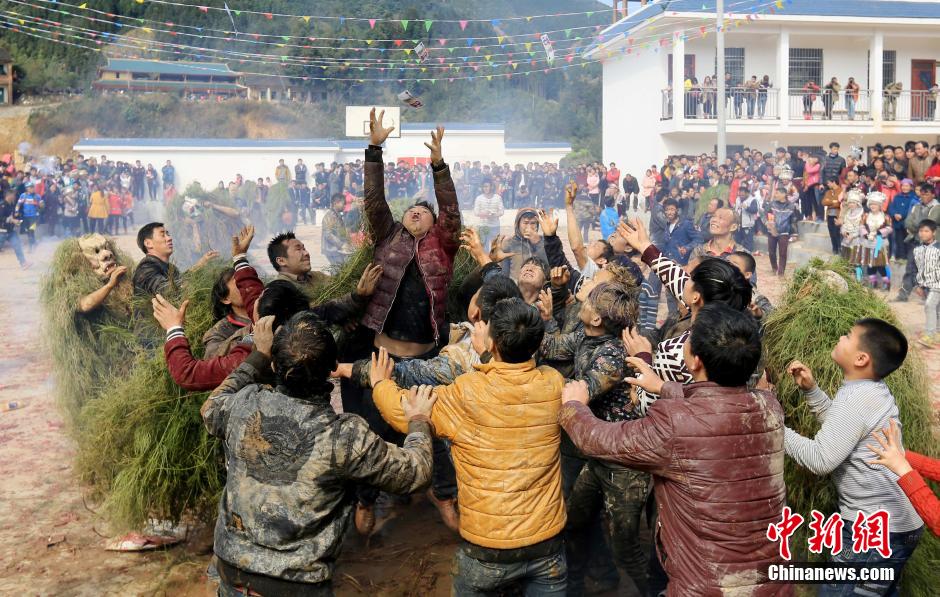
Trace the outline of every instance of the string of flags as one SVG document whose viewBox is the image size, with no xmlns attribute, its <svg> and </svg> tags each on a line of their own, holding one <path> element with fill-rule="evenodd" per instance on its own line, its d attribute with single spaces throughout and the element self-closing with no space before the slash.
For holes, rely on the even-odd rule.
<svg viewBox="0 0 940 597">
<path fill-rule="evenodd" d="M 585 56 L 582 47 L 561 48 L 563 64 L 555 65 L 556 53 L 555 42 L 546 34 L 536 34 L 544 52 L 544 57 L 535 58 L 530 48 L 526 53 L 529 59 L 515 58 L 512 53 L 506 62 L 492 61 L 493 55 L 459 57 L 460 63 L 432 63 L 429 47 L 421 41 L 408 50 L 416 56 L 412 59 L 395 62 L 367 59 L 357 62 L 341 58 L 251 54 L 117 35 L 112 33 L 77 27 L 50 20 L 0 11 L 0 28 L 54 42 L 99 52 L 115 47 L 169 54 L 191 58 L 218 60 L 218 56 L 201 54 L 207 52 L 240 55 L 239 63 L 257 63 L 304 67 L 309 74 L 287 75 L 276 72 L 249 72 L 239 69 L 241 74 L 309 81 L 400 82 L 410 81 L 435 83 L 439 81 L 473 80 L 516 77 L 567 69 L 572 66 L 585 67 L 594 62 L 602 63 L 617 56 L 636 55 L 649 50 L 656 52 L 661 48 L 695 37 L 704 37 L 715 27 L 702 25 L 661 34 L 626 39 L 626 45 L 618 50 L 604 50 L 595 53 L 596 58 Z M 746 15 L 730 13 L 726 27 L 736 27 L 759 18 L 763 8 L 773 15 L 782 0 L 774 0 L 758 6 L 748 2 L 755 11 Z M 321 76 L 330 68 L 346 72 L 378 71 L 380 77 Z M 603 34 L 589 38 L 595 42 L 604 42 Z M 311 68 L 320 70 L 320 77 L 308 72 Z M 674 22 L 659 28 L 676 26 Z M 415 76 L 405 77 L 409 70 Z M 50 29 L 33 26 L 42 24 Z M 504 68 L 506 72 L 493 72 Z M 478 73 L 483 68 L 491 70 Z M 337 48 L 347 50 L 355 48 Z"/>
</svg>

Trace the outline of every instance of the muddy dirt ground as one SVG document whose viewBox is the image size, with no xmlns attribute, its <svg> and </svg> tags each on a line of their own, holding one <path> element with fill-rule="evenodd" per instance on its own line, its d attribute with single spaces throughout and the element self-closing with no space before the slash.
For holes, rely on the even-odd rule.
<svg viewBox="0 0 940 597">
<path fill-rule="evenodd" d="M 86 504 L 71 465 L 74 451 L 54 402 L 54 385 L 49 360 L 41 346 L 40 331 L 39 280 L 53 254 L 55 239 L 42 242 L 30 257 L 34 267 L 21 272 L 9 247 L 0 252 L 0 405 L 17 400 L 23 407 L 0 414 L 0 545 L 0 595 L 163 595 L 208 596 L 215 593 L 205 574 L 209 556 L 206 541 L 195 541 L 160 552 L 128 554 L 103 551 L 108 525 L 96 516 L 93 504 Z M 337 595 L 449 596 L 451 559 L 459 539 L 444 527 L 433 507 L 421 496 L 415 496 L 411 505 L 400 510 L 368 544 L 352 532 L 346 541 L 335 579 Z M 897 306 L 909 334 L 920 334 L 925 319 L 921 303 L 908 303 Z M 935 351 L 924 356 L 929 366 L 935 412 L 940 411 L 940 362 Z M 761 290 L 774 300 L 780 294 L 782 283 L 770 274 L 766 258 L 760 258 Z M 316 261 L 319 257 L 319 227 L 307 226 L 297 230 Z M 130 236 L 120 237 L 119 242 L 131 255 L 138 254 Z"/>
</svg>

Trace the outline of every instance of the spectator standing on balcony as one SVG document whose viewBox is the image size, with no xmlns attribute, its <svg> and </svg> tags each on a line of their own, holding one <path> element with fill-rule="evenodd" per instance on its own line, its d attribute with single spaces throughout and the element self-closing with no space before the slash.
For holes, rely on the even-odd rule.
<svg viewBox="0 0 940 597">
<path fill-rule="evenodd" d="M 896 82 L 886 85 L 884 93 L 884 120 L 893 121 L 897 119 L 897 104 L 900 94 L 903 90 L 903 84 L 900 82 Z"/>
<path fill-rule="evenodd" d="M 702 85 L 703 93 L 703 113 L 705 118 L 716 118 L 716 92 L 717 88 L 716 84 L 712 78 L 706 75 Z"/>
<path fill-rule="evenodd" d="M 764 75 L 762 79 L 758 83 L 757 108 L 758 114 L 758 118 L 763 119 L 766 112 L 766 106 L 768 98 L 769 89 L 772 88 L 772 84 L 768 75 Z"/>
<path fill-rule="evenodd" d="M 802 101 L 803 103 L 803 111 L 804 119 L 811 120 L 812 116 L 813 104 L 816 98 L 816 95 L 820 92 L 820 88 L 814 81 L 810 80 L 804 86 L 802 91 L 803 95 Z"/>
<path fill-rule="evenodd" d="M 826 84 L 823 96 L 823 100 L 825 111 L 825 118 L 832 121 L 833 105 L 837 102 L 839 94 L 842 88 L 836 77 L 832 77 L 829 83 Z"/>
<path fill-rule="evenodd" d="M 845 99 L 847 110 L 849 120 L 854 120 L 855 116 L 855 111 L 859 96 L 860 87 L 853 77 L 849 77 L 848 82 L 845 88 Z"/>
<path fill-rule="evenodd" d="M 932 121 L 936 119 L 936 107 L 938 92 L 940 92 L 940 84 L 934 83 L 926 92 L 926 112 L 923 119 Z"/>
<path fill-rule="evenodd" d="M 753 119 L 757 100 L 759 85 L 756 75 L 750 77 L 752 78 L 744 83 L 744 90 L 747 107 L 747 113 L 748 119 Z"/>
</svg>

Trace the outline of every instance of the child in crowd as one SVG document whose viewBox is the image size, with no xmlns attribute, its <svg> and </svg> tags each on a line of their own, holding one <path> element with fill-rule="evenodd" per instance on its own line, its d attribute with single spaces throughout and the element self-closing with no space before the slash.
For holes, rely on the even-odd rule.
<svg viewBox="0 0 940 597">
<path fill-rule="evenodd" d="M 844 201 L 840 209 L 837 222 L 840 227 L 841 239 L 841 257 L 856 266 L 857 279 L 861 280 L 861 273 L 860 264 L 855 253 L 859 243 L 859 236 L 862 224 L 862 219 L 865 213 L 862 206 L 863 194 L 855 188 L 846 192 Z"/>
<path fill-rule="evenodd" d="M 869 467 L 867 463 L 872 454 L 866 445 L 872 432 L 886 427 L 891 420 L 898 420 L 899 412 L 894 398 L 884 379 L 900 367 L 907 355 L 908 345 L 903 333 L 887 322 L 877 319 L 863 319 L 856 322 L 847 335 L 842 336 L 832 352 L 832 358 L 843 372 L 844 380 L 834 399 L 830 399 L 817 385 L 811 369 L 797 360 L 787 368 L 807 400 L 809 408 L 821 422 L 821 428 L 812 440 L 786 428 L 785 451 L 798 464 L 818 475 L 832 475 L 838 499 L 839 511 L 844 521 L 842 551 L 832 557 L 834 562 L 889 566 L 895 569 L 894 581 L 859 581 L 853 594 L 892 595 L 906 562 L 916 547 L 923 530 L 923 522 L 897 483 L 898 476 L 886 469 Z M 870 516 L 881 510 L 887 511 L 890 523 L 890 557 L 884 557 L 874 549 L 857 554 L 853 548 L 853 527 L 860 516 Z M 819 595 L 843 595 L 853 588 L 846 585 L 826 585 Z"/>
<path fill-rule="evenodd" d="M 938 334 L 938 318 L 940 318 L 940 249 L 936 241 L 937 223 L 927 218 L 918 225 L 918 237 L 921 244 L 915 248 L 913 254 L 917 269 L 916 279 L 918 287 L 922 288 L 921 292 L 926 292 L 925 303 L 926 326 L 924 335 L 919 339 L 919 343 L 930 348 L 940 347 L 940 334 Z"/>
<path fill-rule="evenodd" d="M 604 199 L 604 209 L 600 215 L 600 224 L 602 239 L 606 239 L 616 232 L 619 221 L 619 215 L 614 205 L 615 198 L 607 195 Z"/>
<path fill-rule="evenodd" d="M 894 229 L 888 216 L 883 210 L 885 199 L 884 194 L 879 192 L 870 192 L 867 199 L 867 204 L 870 211 L 864 215 L 859 232 L 858 259 L 861 266 L 867 268 L 868 284 L 874 289 L 881 288 L 885 290 L 890 290 L 890 273 L 889 269 L 890 247 L 889 237 Z"/>
<path fill-rule="evenodd" d="M 695 383 L 664 382 L 641 358 L 627 359 L 641 373 L 626 380 L 664 398 L 653 404 L 644 418 L 614 422 L 601 421 L 587 406 L 591 394 L 585 382 L 571 382 L 565 388 L 561 424 L 576 446 L 593 460 L 651 472 L 660 515 L 654 537 L 658 555 L 669 577 L 669 595 L 717 595 L 721 594 L 792 595 L 792 586 L 769 583 L 766 574 L 769 565 L 781 562 L 776 546 L 766 539 L 767 520 L 778 518 L 786 500 L 783 476 L 783 411 L 773 393 L 747 389 L 747 380 L 761 358 L 761 345 L 756 322 L 728 305 L 717 303 L 701 306 L 684 349 L 686 362 Z M 760 497 L 735 508 L 742 492 Z"/>
</svg>

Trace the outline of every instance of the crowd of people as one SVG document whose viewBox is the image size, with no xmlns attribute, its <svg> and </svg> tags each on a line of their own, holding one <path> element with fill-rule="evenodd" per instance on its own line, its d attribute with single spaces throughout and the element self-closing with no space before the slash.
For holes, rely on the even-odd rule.
<svg viewBox="0 0 940 597">
<path fill-rule="evenodd" d="M 772 268 L 784 274 L 788 244 L 800 217 L 830 222 L 834 253 L 843 253 L 873 285 L 888 277 L 891 257 L 905 259 L 912 283 L 901 292 L 925 291 L 928 326 L 923 342 L 936 344 L 940 286 L 940 251 L 934 237 L 940 217 L 938 147 L 872 147 L 867 166 L 856 156 L 841 157 L 836 143 L 825 156 L 744 150 L 720 164 L 714 156 L 676 156 L 637 179 L 597 164 L 566 172 L 551 166 L 450 168 L 443 158 L 444 129 L 436 129 L 429 143 L 429 200 L 412 201 L 398 220 L 388 202 L 417 190 L 383 159 L 382 145 L 391 131 L 373 111 L 369 144 L 361 163 L 342 166 L 342 187 L 333 187 L 325 171 L 329 209 L 323 221 L 323 251 L 332 260 L 345 256 L 347 192 L 361 187 L 361 212 L 375 255 L 351 293 L 312 307 L 310 297 L 330 276 L 313 270 L 305 243 L 290 231 L 275 236 L 265 249 L 276 278 L 264 284 L 248 256 L 255 228 L 246 225 L 232 240 L 232 266 L 221 273 L 212 293 L 216 323 L 203 340 L 205 353 L 198 359 L 186 336 L 186 304 L 175 305 L 165 297 L 183 274 L 172 264 L 173 238 L 165 225 L 152 221 L 139 229 L 136 242 L 144 257 L 133 272 L 113 267 L 96 299 L 100 305 L 120 276 L 131 275 L 135 294 L 152 300 L 154 318 L 166 332 L 164 353 L 171 378 L 185 390 L 213 392 L 200 410 L 207 431 L 224 443 L 226 478 L 213 539 L 220 595 L 331 595 L 336 562 L 350 524 L 365 536 L 374 532 L 382 498 L 426 490 L 446 526 L 462 536 L 453 567 L 454 595 L 485 595 L 521 585 L 527 595 L 583 595 L 588 581 L 611 588 L 623 570 L 641 594 L 793 594 L 792 586 L 770 582 L 767 567 L 784 562 L 767 529 L 786 507 L 785 456 L 817 475 L 833 474 L 840 513 L 847 522 L 881 510 L 890 515 L 889 553 L 853 551 L 851 540 L 831 560 L 894 568 L 894 581 L 864 583 L 866 594 L 891 595 L 925 527 L 940 533 L 940 506 L 921 476 L 938 478 L 937 462 L 903 448 L 896 402 L 884 380 L 903 364 L 909 347 L 903 332 L 881 319 L 859 319 L 831 351 L 845 381 L 832 399 L 820 390 L 809 367 L 796 361 L 787 368 L 822 427 L 812 439 L 792 430 L 762 369 L 762 323 L 774 306 L 757 291 L 754 232 L 767 234 Z M 53 204 L 51 187 L 122 185 L 125 168 L 89 171 L 90 161 L 62 162 L 61 182 L 30 172 L 9 176 L 3 220 L 7 240 Z M 456 253 L 464 247 L 477 264 L 456 290 L 459 313 L 448 312 Z M 311 181 L 301 161 L 292 170 L 281 161 L 274 178 L 296 189 Z M 496 229 L 504 209 L 518 209 L 511 237 Z M 564 210 L 571 261 L 563 247 L 553 206 Z M 341 379 L 342 414 L 330 406 L 331 379 Z M 479 230 L 464 226 L 461 196 L 481 222 Z M 644 516 L 653 533 L 652 547 L 640 540 Z M 659 322 L 659 298 L 665 288 L 669 317 Z M 854 587 L 824 585 L 822 595 L 842 594 Z M 346 330 L 338 343 L 330 326 Z M 138 200 L 131 166 L 131 200 Z M 650 211 L 648 228 L 638 216 Z"/>
</svg>

